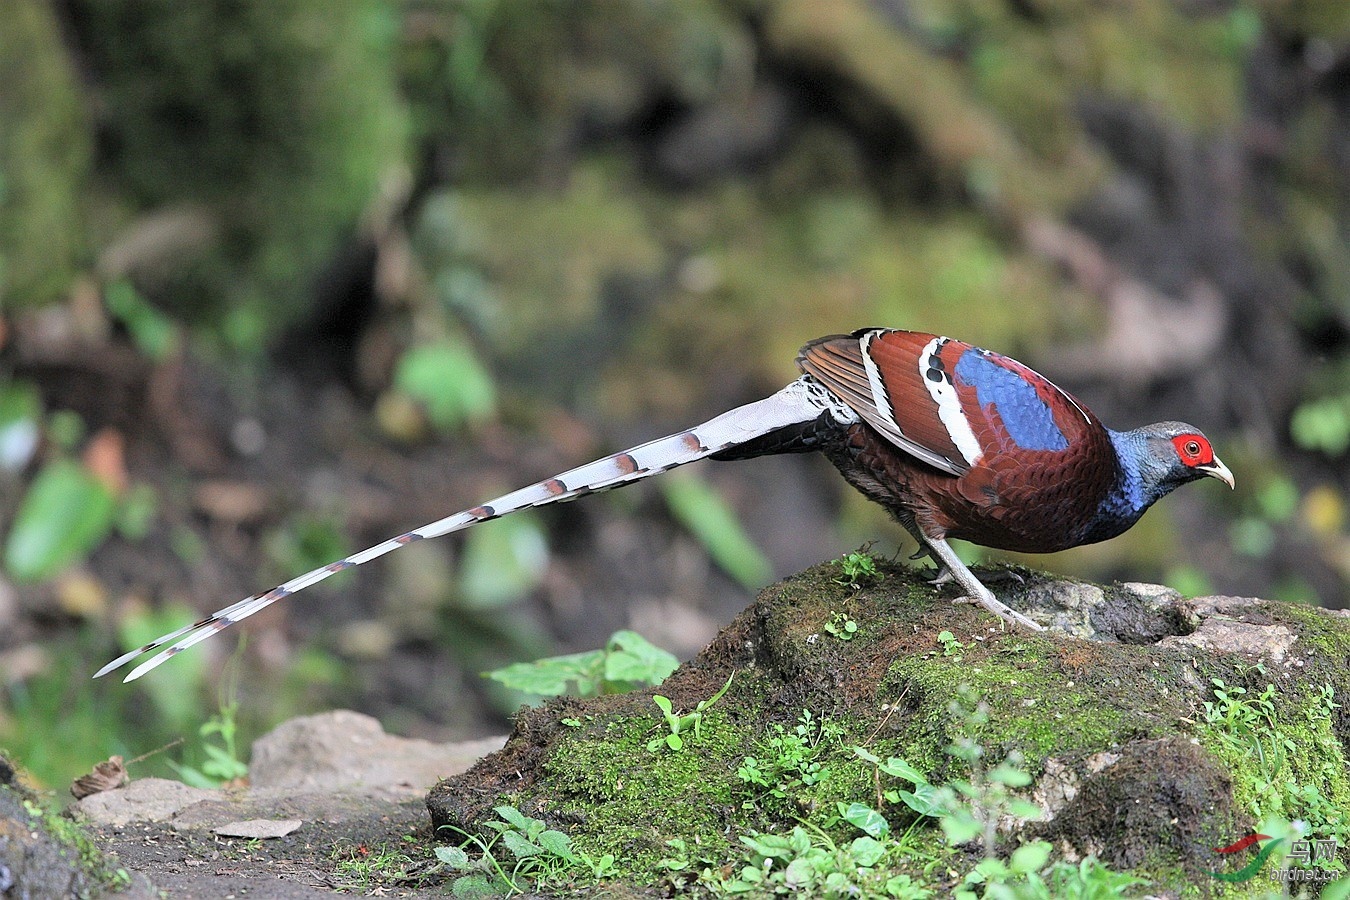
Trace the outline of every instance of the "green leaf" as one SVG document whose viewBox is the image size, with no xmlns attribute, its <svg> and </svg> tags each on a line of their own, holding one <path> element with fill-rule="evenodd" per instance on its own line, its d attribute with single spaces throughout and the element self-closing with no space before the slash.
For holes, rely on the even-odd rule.
<svg viewBox="0 0 1350 900">
<path fill-rule="evenodd" d="M 1321 895 L 1321 900 L 1347 900 L 1350 896 L 1350 877 L 1345 877 L 1335 881 L 1325 887 Z"/>
<path fill-rule="evenodd" d="M 1032 779 L 1028 773 L 1017 767 L 1005 762 L 1000 764 L 990 771 L 988 775 L 989 780 L 1012 787 L 1023 787 L 1030 784 Z"/>
<path fill-rule="evenodd" d="M 237 778 L 242 778 L 248 774 L 248 768 L 246 764 L 232 756 L 219 746 L 212 744 L 202 744 L 203 748 L 208 759 L 201 765 L 201 771 L 205 774 L 221 781 L 230 781 Z"/>
<path fill-rule="evenodd" d="M 929 784 L 916 785 L 915 791 L 897 791 L 899 798 L 908 807 L 922 815 L 933 817 L 943 815 L 945 808 L 944 799 L 939 789 Z"/>
<path fill-rule="evenodd" d="M 576 684 L 579 694 L 595 694 L 599 686 L 599 673 L 603 659 L 603 650 L 578 653 L 512 664 L 487 673 L 488 677 L 521 692 L 543 696 L 558 696 L 567 692 L 570 684 Z"/>
<path fill-rule="evenodd" d="M 683 749 L 684 743 L 683 739 L 677 734 L 672 733 L 665 737 L 665 743 L 670 749 L 677 752 Z"/>
<path fill-rule="evenodd" d="M 497 402 L 494 382 L 467 345 L 455 339 L 411 348 L 399 360 L 394 375 L 395 388 L 422 405 L 433 425 L 442 431 L 451 431 L 463 425 L 485 420 L 493 414 Z"/>
<path fill-rule="evenodd" d="M 875 866 L 885 854 L 886 849 L 885 845 L 871 837 L 860 837 L 853 840 L 849 846 L 849 853 L 855 863 L 860 866 L 869 867 Z"/>
<path fill-rule="evenodd" d="M 904 759 L 899 757 L 890 757 L 884 763 L 878 764 L 881 771 L 889 775 L 903 779 L 917 785 L 929 785 L 928 777 L 915 768 Z"/>
<path fill-rule="evenodd" d="M 652 644 L 636 632 L 621 629 L 612 636 L 609 643 L 610 650 L 604 660 L 604 677 L 606 681 L 640 682 L 654 685 L 659 684 L 680 665 L 674 654 Z"/>
<path fill-rule="evenodd" d="M 814 872 L 808 860 L 803 858 L 795 858 L 790 861 L 784 870 L 784 878 L 786 886 L 790 889 L 802 889 L 813 881 Z"/>
<path fill-rule="evenodd" d="M 0 470 L 18 471 L 28 464 L 38 446 L 40 428 L 41 404 L 37 389 L 32 385 L 25 382 L 10 382 L 0 386 Z"/>
<path fill-rule="evenodd" d="M 941 827 L 949 842 L 955 845 L 963 844 L 979 836 L 982 830 L 981 824 L 972 816 L 968 810 L 956 810 L 952 814 L 943 816 L 940 820 Z"/>
<path fill-rule="evenodd" d="M 459 576 L 459 586 L 465 605 L 477 609 L 494 608 L 522 599 L 539 584 L 547 567 L 549 552 L 543 533 L 534 518 L 527 515 L 517 515 L 486 523 L 469 531 L 465 541 Z"/>
<path fill-rule="evenodd" d="M 544 850 L 517 831 L 504 831 L 502 835 L 502 841 L 510 852 L 518 859 L 523 859 L 540 855 Z"/>
<path fill-rule="evenodd" d="M 573 849 L 571 839 L 564 833 L 551 828 L 540 833 L 537 840 L 540 846 L 550 853 L 569 862 L 574 863 L 578 861 Z"/>
<path fill-rule="evenodd" d="M 115 526 L 120 535 L 131 541 L 141 541 L 148 535 L 157 512 L 158 496 L 153 487 L 147 484 L 139 484 L 130 488 L 123 497 L 117 511 Z"/>
<path fill-rule="evenodd" d="M 875 765 L 880 765 L 880 758 L 860 746 L 854 746 L 851 751 L 860 758 Z"/>
<path fill-rule="evenodd" d="M 467 852 L 460 847 L 452 846 L 437 846 L 434 850 L 435 855 L 440 862 L 452 870 L 457 871 L 466 869 L 471 865 Z"/>
<path fill-rule="evenodd" d="M 698 539 L 715 563 L 747 589 L 756 589 L 767 583 L 772 576 L 772 567 L 768 560 L 747 536 L 733 511 L 723 498 L 696 475 L 685 473 L 678 473 L 664 479 L 661 484 L 665 498 L 673 516 Z"/>
<path fill-rule="evenodd" d="M 542 830 L 542 822 L 527 816 L 514 807 L 507 805 L 494 806 L 494 811 L 503 821 L 521 831 L 528 834 L 534 831 Z"/>
<path fill-rule="evenodd" d="M 1007 813 L 1016 818 L 1038 820 L 1043 817 L 1044 811 L 1034 802 L 1014 798 L 1008 801 Z"/>
<path fill-rule="evenodd" d="M 112 492 L 81 465 L 68 459 L 55 459 L 47 464 L 33 481 L 19 507 L 5 547 L 5 568 L 17 582 L 34 582 L 49 577 L 87 556 L 106 538 L 112 525 L 117 502 Z"/>
<path fill-rule="evenodd" d="M 107 285 L 105 292 L 105 303 L 110 313 L 125 326 L 133 341 L 142 354 L 154 361 L 162 361 L 172 354 L 178 346 L 178 330 L 174 322 L 140 296 L 129 282 L 122 280 Z"/>
<path fill-rule="evenodd" d="M 886 819 L 876 810 L 864 804 L 854 801 L 842 810 L 843 818 L 872 838 L 882 838 L 888 835 L 890 828 Z"/>
<path fill-rule="evenodd" d="M 1011 855 L 1009 861 L 1009 867 L 1014 874 L 1027 874 L 1038 871 L 1045 866 L 1049 859 L 1052 849 L 1051 844 L 1044 841 L 1034 841 L 1018 847 Z"/>
<path fill-rule="evenodd" d="M 491 880 L 484 874 L 476 873 L 462 876 L 454 881 L 451 887 L 451 894 L 460 900 L 479 900 L 479 898 L 498 898 L 511 893 L 509 885 Z"/>
</svg>

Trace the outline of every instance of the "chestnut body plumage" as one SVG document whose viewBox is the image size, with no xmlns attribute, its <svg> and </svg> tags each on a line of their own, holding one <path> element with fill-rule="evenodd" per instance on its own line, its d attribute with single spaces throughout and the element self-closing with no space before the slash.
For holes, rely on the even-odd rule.
<svg viewBox="0 0 1350 900">
<path fill-rule="evenodd" d="M 744 459 L 779 453 L 822 451 L 855 488 L 890 511 L 940 567 L 937 582 L 955 580 L 964 592 L 961 601 L 976 602 L 1005 619 L 1033 629 L 1041 627 L 999 601 L 956 556 L 947 541 L 956 538 L 995 548 L 1029 552 L 1050 552 L 1114 537 L 1130 527 L 1156 500 L 1188 481 L 1211 475 L 1233 486 L 1233 478 L 1200 431 L 1184 423 L 1166 422 L 1124 432 L 1112 431 L 1072 396 L 1019 362 L 950 338 L 885 328 L 812 340 L 797 358 L 804 375 L 771 397 L 734 409 L 698 426 L 595 461 L 404 534 L 248 598 L 114 660 L 96 674 L 101 676 L 138 656 L 172 643 L 126 676 L 131 681 L 176 654 L 261 609 L 336 572 L 359 565 L 413 541 L 443 535 L 509 513 L 621 486 L 701 458 Z"/>
</svg>

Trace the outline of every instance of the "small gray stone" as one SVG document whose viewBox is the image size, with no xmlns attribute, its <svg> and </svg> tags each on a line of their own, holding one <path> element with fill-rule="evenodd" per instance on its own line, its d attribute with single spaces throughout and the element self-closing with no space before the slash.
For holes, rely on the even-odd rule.
<svg viewBox="0 0 1350 900">
<path fill-rule="evenodd" d="M 297 819 L 252 819 L 243 821 L 236 821 L 214 828 L 213 832 L 221 837 L 253 839 L 277 839 L 292 833 L 303 825 L 303 820 Z"/>
<path fill-rule="evenodd" d="M 1159 647 L 1191 648 L 1208 652 L 1231 652 L 1263 657 L 1278 663 L 1283 661 L 1287 653 L 1298 638 L 1287 626 L 1276 624 L 1256 624 L 1213 617 L 1205 617 L 1196 631 L 1188 635 L 1170 636 L 1157 643 Z"/>
<path fill-rule="evenodd" d="M 189 807 L 205 801 L 222 800 L 222 792 L 190 787 L 179 782 L 160 778 L 139 779 L 120 789 L 95 793 L 76 802 L 73 808 L 94 824 L 121 827 L 134 822 L 156 822 L 167 821 Z"/>
</svg>

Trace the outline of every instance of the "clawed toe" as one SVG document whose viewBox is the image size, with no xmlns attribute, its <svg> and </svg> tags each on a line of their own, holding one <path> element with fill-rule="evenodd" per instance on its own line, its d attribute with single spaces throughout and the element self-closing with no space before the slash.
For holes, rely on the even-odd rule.
<svg viewBox="0 0 1350 900">
<path fill-rule="evenodd" d="M 953 580 L 953 576 L 950 570 L 945 567 L 940 569 L 938 573 L 933 578 L 929 579 L 927 583 L 931 586 L 936 587 L 943 585 Z"/>
</svg>

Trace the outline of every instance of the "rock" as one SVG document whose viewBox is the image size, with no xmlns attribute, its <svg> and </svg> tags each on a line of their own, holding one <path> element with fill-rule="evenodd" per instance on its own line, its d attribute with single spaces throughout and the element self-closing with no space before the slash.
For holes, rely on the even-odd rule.
<svg viewBox="0 0 1350 900">
<path fill-rule="evenodd" d="M 14 768 L 0 756 L 0 895 L 9 898 L 44 898 L 101 896 L 105 892 L 117 891 L 124 900 L 148 900 L 159 895 L 144 877 L 135 877 L 119 869 L 115 860 L 102 852 L 71 822 L 44 810 L 39 801 L 14 782 Z"/>
<path fill-rule="evenodd" d="M 302 819 L 252 819 L 248 820 L 231 822 L 212 829 L 214 833 L 223 837 L 253 839 L 275 839 L 283 837 L 299 829 L 304 824 Z"/>
<path fill-rule="evenodd" d="M 1173 737 L 1128 744 L 1114 762 L 1085 780 L 1075 796 L 1048 824 L 1031 829 L 1034 833 L 1075 851 L 1078 858 L 1092 853 L 1113 869 L 1132 869 L 1161 854 L 1194 871 L 1208 867 L 1214 859 L 1211 847 L 1228 844 L 1235 831 L 1232 823 L 1239 818 L 1233 809 L 1232 781 L 1211 755 L 1187 738 Z"/>
<path fill-rule="evenodd" d="M 463 743 L 441 744 L 386 734 L 377 719 L 353 711 L 342 710 L 289 720 L 254 742 L 250 764 L 250 784 L 255 791 L 300 792 L 349 792 L 376 793 L 394 796 L 413 796 L 422 793 L 441 778 L 463 770 L 480 757 L 501 747 L 505 738 L 491 738 Z"/>
<path fill-rule="evenodd" d="M 211 897 L 239 896 L 282 897 L 293 900 L 331 896 L 330 885 L 347 884 L 339 866 L 341 848 L 395 846 L 425 824 L 420 794 L 440 773 L 462 771 L 478 755 L 500 747 L 503 739 L 441 744 L 386 735 L 374 718 L 341 710 L 285 723 L 255 743 L 252 786 L 224 791 L 204 791 L 160 779 L 141 779 L 123 788 L 89 796 L 72 806 L 100 847 L 117 853 L 136 884 L 145 883 L 139 872 L 153 873 L 156 885 L 172 896 Z M 406 896 L 440 896 L 440 891 L 407 889 Z M 246 853 L 246 866 L 228 862 Z M 32 896 L 65 896 L 40 892 Z"/>
<path fill-rule="evenodd" d="M 1265 658 L 1277 663 L 1283 662 L 1287 653 L 1298 638 L 1287 626 L 1275 624 L 1259 624 L 1213 618 L 1206 618 L 1196 631 L 1188 635 L 1166 637 L 1160 642 L 1160 646 L 1176 648 L 1192 647 L 1204 653 L 1229 652 Z"/>
<path fill-rule="evenodd" d="M 176 781 L 159 778 L 146 778 L 133 781 L 124 788 L 92 794 L 74 803 L 74 809 L 84 818 L 93 824 L 122 827 L 135 822 L 162 822 L 172 819 L 189 806 L 206 801 L 223 799 L 222 792 L 191 787 Z"/>
<path fill-rule="evenodd" d="M 1253 798 L 1274 778 L 1297 782 L 1300 772 L 1343 770 L 1350 725 L 1325 698 L 1350 695 L 1350 621 L 1309 607 L 1231 598 L 1185 599 L 1166 587 L 1145 584 L 1091 585 L 1006 567 L 979 574 L 1011 605 L 1070 631 L 1032 634 L 1006 627 L 900 566 L 882 565 L 882 577 L 854 588 L 837 584 L 837 569 L 824 564 L 770 586 L 697 657 L 679 668 L 659 689 L 679 717 L 701 710 L 702 736 L 686 735 L 683 751 L 668 753 L 661 738 L 671 727 L 648 691 L 588 700 L 560 699 L 521 714 L 506 747 L 432 789 L 426 800 L 433 824 L 487 834 L 497 805 L 507 804 L 569 834 L 580 852 L 620 857 L 638 881 L 659 877 L 670 846 L 699 846 L 700 859 L 737 866 L 740 834 L 789 829 L 803 821 L 843 841 L 857 835 L 828 818 L 849 799 L 879 807 L 893 830 L 913 823 L 904 805 L 881 802 L 882 791 L 901 784 L 851 752 L 856 745 L 879 758 L 904 757 L 936 786 L 973 777 L 968 762 L 947 748 L 976 740 L 989 767 L 1013 756 L 1033 781 L 1023 793 L 1046 813 L 1041 822 L 1000 815 L 995 819 L 1001 849 L 1044 837 L 1068 860 L 1090 855 L 1168 887 L 1199 880 L 1219 862 L 1211 851 L 1254 826 Z M 771 740 L 826 726 L 843 732 L 813 763 L 832 774 L 821 783 L 770 776 L 783 796 L 776 801 L 738 775 L 749 755 L 772 767 L 782 751 Z M 1252 702 L 1261 695 L 1264 742 L 1293 749 L 1285 757 L 1259 760 L 1250 734 L 1225 727 L 1224 704 Z M 1350 804 L 1345 782 L 1323 781 L 1321 807 L 1304 810 L 1312 817 Z M 824 626 L 844 614 L 860 625 L 847 641 L 829 635 Z M 1211 678 L 1246 689 L 1219 698 Z M 715 705 L 705 704 L 735 673 L 730 688 Z M 1254 667 L 1261 657 L 1283 665 Z"/>
</svg>

